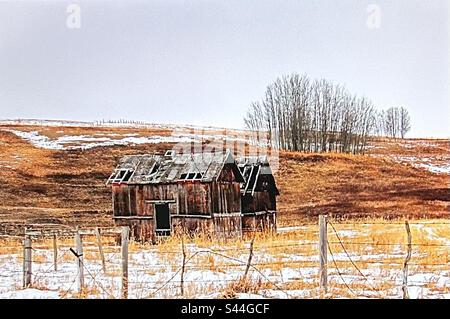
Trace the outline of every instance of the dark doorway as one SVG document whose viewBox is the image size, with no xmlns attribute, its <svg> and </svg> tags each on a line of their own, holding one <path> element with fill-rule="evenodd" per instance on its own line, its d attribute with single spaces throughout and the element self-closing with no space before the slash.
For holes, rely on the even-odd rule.
<svg viewBox="0 0 450 319">
<path fill-rule="evenodd" d="M 171 229 L 170 222 L 170 217 L 169 208 L 167 203 L 163 204 L 155 204 L 155 218 L 155 230 L 156 236 L 170 236 Z"/>
</svg>

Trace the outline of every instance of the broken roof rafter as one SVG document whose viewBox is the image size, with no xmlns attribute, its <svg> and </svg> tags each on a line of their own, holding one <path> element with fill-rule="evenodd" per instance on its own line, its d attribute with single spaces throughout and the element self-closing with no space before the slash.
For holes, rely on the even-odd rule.
<svg viewBox="0 0 450 319">
<path fill-rule="evenodd" d="M 133 168 L 134 173 L 132 178 L 129 181 L 130 184 L 138 184 L 157 183 L 174 182 L 180 180 L 199 180 L 205 182 L 216 180 L 226 164 L 233 165 L 233 170 L 236 176 L 236 182 L 243 182 L 244 180 L 231 153 L 228 151 L 225 153 L 214 152 L 210 153 L 199 153 L 175 154 L 171 157 L 158 154 L 151 155 L 147 154 L 143 155 L 132 155 L 123 157 L 116 169 L 126 169 Z"/>
<path fill-rule="evenodd" d="M 133 170 L 129 169 L 115 169 L 113 173 L 110 176 L 107 182 L 107 184 L 112 183 L 122 183 L 126 182 L 133 176 L 134 172 Z"/>
<path fill-rule="evenodd" d="M 254 195 L 254 191 L 255 193 L 256 186 L 258 182 L 259 175 L 261 171 L 261 165 L 258 165 L 258 169 L 256 173 L 255 180 L 253 184 L 252 192 L 251 193 L 253 197 Z"/>
</svg>

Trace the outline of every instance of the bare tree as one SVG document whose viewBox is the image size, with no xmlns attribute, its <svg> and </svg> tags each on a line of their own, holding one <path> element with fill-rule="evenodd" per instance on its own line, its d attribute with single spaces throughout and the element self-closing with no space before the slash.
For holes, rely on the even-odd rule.
<svg viewBox="0 0 450 319">
<path fill-rule="evenodd" d="M 392 107 L 391 107 L 386 110 L 385 117 L 385 131 L 388 136 L 395 138 L 398 136 L 399 129 L 398 128 L 398 118 L 399 120 L 398 112 L 398 108 Z"/>
<path fill-rule="evenodd" d="M 411 127 L 409 114 L 405 108 L 391 107 L 384 111 L 376 111 L 369 99 L 350 94 L 344 87 L 323 79 L 319 80 L 311 80 L 305 75 L 292 74 L 277 79 L 267 87 L 265 95 L 261 101 L 252 103 L 244 119 L 246 127 L 251 131 L 268 133 L 272 147 L 281 149 L 308 152 L 331 152 L 364 153 L 370 135 L 398 137 L 404 137 Z"/>
<path fill-rule="evenodd" d="M 400 132 L 402 140 L 404 138 L 405 138 L 406 133 L 411 129 L 411 126 L 409 113 L 407 109 L 403 107 L 401 107 L 399 111 L 400 115 Z"/>
<path fill-rule="evenodd" d="M 319 80 L 311 80 L 305 75 L 293 74 L 279 78 L 267 87 L 265 97 L 259 102 L 252 103 L 245 118 L 245 123 L 248 129 L 255 131 L 266 131 L 273 139 L 273 145 L 281 149 L 310 152 L 351 152 L 356 153 L 363 152 L 367 143 L 367 139 L 378 119 L 370 101 L 350 94 L 344 87 L 323 79 Z"/>
<path fill-rule="evenodd" d="M 395 138 L 399 137 L 404 138 L 406 134 L 411 128 L 410 118 L 409 113 L 407 109 L 403 107 L 390 107 L 383 113 L 384 131 L 385 135 Z"/>
</svg>

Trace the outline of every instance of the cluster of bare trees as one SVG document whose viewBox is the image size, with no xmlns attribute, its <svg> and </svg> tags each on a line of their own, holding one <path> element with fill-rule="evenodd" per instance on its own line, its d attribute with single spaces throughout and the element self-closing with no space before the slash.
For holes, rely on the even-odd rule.
<svg viewBox="0 0 450 319">
<path fill-rule="evenodd" d="M 403 107 L 391 107 L 386 110 L 378 112 L 377 113 L 376 125 L 374 129 L 374 133 L 379 136 L 387 136 L 395 138 L 399 137 L 404 138 L 406 134 L 411 128 L 411 123 L 409 113 L 407 109 Z"/>
<path fill-rule="evenodd" d="M 253 132 L 268 134 L 271 146 L 279 149 L 308 152 L 336 152 L 359 153 L 364 152 L 367 145 L 368 137 L 377 130 L 381 135 L 394 133 L 404 135 L 407 130 L 398 128 L 398 118 L 409 124 L 409 116 L 403 111 L 393 111 L 389 110 L 380 113 L 375 110 L 370 100 L 349 93 L 343 86 L 334 84 L 326 80 L 312 80 L 305 75 L 293 74 L 279 78 L 267 87 L 265 95 L 261 101 L 252 103 L 244 119 L 246 127 Z M 391 117 L 395 118 L 395 129 L 391 128 Z M 384 121 L 381 125 L 378 121 Z"/>
</svg>

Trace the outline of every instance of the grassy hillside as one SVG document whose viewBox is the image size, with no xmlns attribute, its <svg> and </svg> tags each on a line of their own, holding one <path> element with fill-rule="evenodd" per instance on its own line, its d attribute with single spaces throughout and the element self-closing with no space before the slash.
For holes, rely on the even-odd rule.
<svg viewBox="0 0 450 319">
<path fill-rule="evenodd" d="M 111 225 L 111 197 L 109 188 L 105 186 L 106 180 L 120 157 L 127 154 L 149 153 L 170 148 L 172 144 L 167 142 L 173 131 L 169 128 L 68 127 L 13 125 L 0 125 L 0 221 L 2 225 L 20 225 L 26 222 L 52 222 L 68 224 L 92 224 L 93 220 L 100 225 Z M 437 218 L 450 216 L 450 204 L 449 175 L 445 170 L 435 173 L 429 168 L 444 167 L 449 163 L 450 146 L 447 140 L 387 140 L 379 139 L 371 142 L 370 153 L 363 155 L 329 154 L 304 154 L 281 151 L 279 170 L 275 176 L 281 193 L 278 199 L 279 214 L 281 224 L 296 224 L 320 213 L 328 213 L 341 218 L 374 217 L 392 218 L 409 216 Z M 139 144 L 113 145 L 115 141 L 126 139 L 138 139 L 159 136 L 162 141 Z M 18 136 L 17 132 L 33 132 L 34 145 L 22 137 Z M 53 147 L 52 141 L 63 141 L 64 149 Z M 112 144 L 105 146 L 91 147 L 92 141 L 102 142 L 98 145 Z M 207 132 L 210 135 L 225 133 L 218 130 Z M 47 143 L 50 149 L 37 146 Z M 82 142 L 86 147 L 76 147 Z"/>
</svg>

